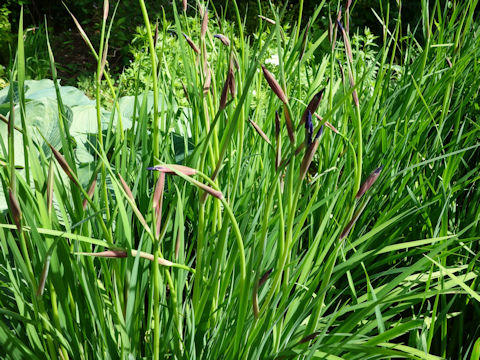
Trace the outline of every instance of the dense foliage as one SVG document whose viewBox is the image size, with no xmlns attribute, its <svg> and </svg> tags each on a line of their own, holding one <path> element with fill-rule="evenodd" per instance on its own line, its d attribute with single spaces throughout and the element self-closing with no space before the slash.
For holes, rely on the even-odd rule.
<svg viewBox="0 0 480 360">
<path fill-rule="evenodd" d="M 76 25 L 91 54 L 92 73 L 78 82 L 83 91 L 60 83 L 49 31 L 24 31 L 22 10 L 19 14 L 16 56 L 4 74 L 8 84 L 0 93 L 0 358 L 35 358 L 320 359 L 478 359 L 480 355 L 479 204 L 480 157 L 479 98 L 480 34 L 475 11 L 479 1 L 422 3 L 417 27 L 404 26 L 400 7 L 379 14 L 382 31 L 376 35 L 369 30 L 353 32 L 351 26 L 358 15 L 347 4 L 338 15 L 337 7 L 324 2 L 309 10 L 307 17 L 286 7 L 265 5 L 250 35 L 235 1 L 228 1 L 234 22 L 212 4 L 200 1 L 183 11 L 180 2 L 172 2 L 160 22 L 150 20 L 143 0 L 137 2 L 146 26 L 137 28 L 129 48 L 133 58 L 120 75 L 111 72 L 108 44 L 113 37 L 115 3 L 97 10 L 99 33 L 90 38 L 75 17 Z M 45 55 L 51 79 L 34 80 L 27 52 Z"/>
</svg>

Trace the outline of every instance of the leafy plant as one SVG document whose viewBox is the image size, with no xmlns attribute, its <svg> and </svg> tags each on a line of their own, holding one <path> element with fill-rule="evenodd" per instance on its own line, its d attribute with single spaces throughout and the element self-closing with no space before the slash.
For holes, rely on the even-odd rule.
<svg viewBox="0 0 480 360">
<path fill-rule="evenodd" d="M 47 39 L 52 78 L 48 97 L 30 98 L 36 82 L 26 82 L 22 16 L 20 20 L 17 61 L 2 99 L 9 128 L 2 133 L 0 179 L 8 206 L 0 224 L 0 292 L 0 355 L 4 357 L 100 358 L 307 359 L 464 358 L 478 354 L 478 262 L 479 198 L 479 129 L 477 123 L 479 36 L 475 15 L 478 1 L 459 2 L 444 8 L 436 1 L 433 13 L 424 3 L 420 28 L 426 43 L 418 43 L 414 33 L 402 33 L 402 18 L 381 18 L 387 30 L 374 51 L 369 34 L 350 43 L 348 5 L 329 31 L 311 32 L 299 15 L 287 35 L 282 29 L 286 10 L 271 8 L 272 19 L 261 18 L 256 36 L 246 37 L 236 2 L 228 2 L 237 19 L 233 29 L 212 5 L 198 1 L 196 19 L 188 19 L 186 11 L 172 2 L 172 24 L 151 25 L 144 0 L 138 1 L 145 22 L 144 49 L 127 77 L 114 84 L 107 63 L 110 13 L 105 0 L 99 44 L 92 44 L 86 33 L 82 33 L 96 62 L 94 103 L 79 105 L 57 81 L 54 57 Z M 32 122 L 39 105 L 52 110 L 54 122 Z M 109 88 L 112 104 L 108 112 L 102 108 L 102 80 Z M 325 10 L 323 1 L 309 19 L 312 25 Z M 86 148 L 84 163 L 77 156 L 81 147 Z M 133 94 L 121 98 L 124 84 Z M 52 131 L 36 130 L 55 122 Z M 275 47 L 277 62 L 268 64 Z M 91 172 L 82 173 L 83 163 Z"/>
</svg>

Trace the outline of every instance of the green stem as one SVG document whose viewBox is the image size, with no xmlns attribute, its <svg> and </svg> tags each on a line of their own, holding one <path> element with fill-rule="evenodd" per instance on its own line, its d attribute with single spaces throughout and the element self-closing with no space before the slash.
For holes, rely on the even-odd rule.
<svg viewBox="0 0 480 360">
<path fill-rule="evenodd" d="M 153 41 L 153 37 L 152 33 L 149 19 L 144 0 L 139 0 L 140 5 L 146 28 L 151 62 L 152 68 L 152 76 L 153 98 L 153 160 L 159 158 L 159 138 L 158 115 L 158 102 L 157 65 L 157 61 L 155 49 Z"/>
</svg>

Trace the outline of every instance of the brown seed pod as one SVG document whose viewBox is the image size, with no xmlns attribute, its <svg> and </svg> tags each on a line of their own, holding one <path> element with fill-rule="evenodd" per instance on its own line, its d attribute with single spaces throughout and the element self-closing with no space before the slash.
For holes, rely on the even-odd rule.
<svg viewBox="0 0 480 360">
<path fill-rule="evenodd" d="M 165 173 L 161 172 L 158 180 L 157 181 L 153 197 L 152 204 L 155 212 L 156 222 L 156 237 L 158 238 L 160 235 L 161 221 L 161 217 L 163 201 L 163 196 L 165 180 Z"/>
<path fill-rule="evenodd" d="M 228 97 L 229 84 L 230 80 L 229 81 L 229 76 L 228 74 L 223 87 L 221 95 L 219 107 L 220 109 L 224 109 L 226 106 L 227 101 Z"/>
<path fill-rule="evenodd" d="M 183 35 L 189 45 L 195 53 L 200 54 L 200 50 L 199 49 L 195 44 L 190 37 L 188 37 L 184 32 Z"/>
<path fill-rule="evenodd" d="M 267 143 L 271 145 L 271 142 L 269 138 L 268 137 L 259 126 L 254 121 L 249 118 L 249 121 L 254 128 L 257 132 Z"/>
<path fill-rule="evenodd" d="M 228 77 L 227 77 L 229 85 L 230 93 L 233 99 L 235 97 L 236 93 L 235 79 L 233 66 L 233 61 L 230 61 L 229 71 L 228 73 Z"/>
<path fill-rule="evenodd" d="M 276 23 L 275 21 L 271 19 L 261 15 L 258 15 L 259 18 L 273 25 L 277 24 Z"/>
<path fill-rule="evenodd" d="M 208 27 L 208 9 L 205 8 L 202 20 L 201 29 L 201 38 L 204 39 L 205 37 L 206 32 Z"/>
<path fill-rule="evenodd" d="M 206 74 L 205 83 L 204 81 L 203 89 L 203 93 L 206 94 L 209 92 L 211 84 L 211 71 L 207 66 Z"/>
<path fill-rule="evenodd" d="M 225 46 L 229 47 L 230 45 L 230 41 L 228 37 L 222 34 L 215 34 L 214 37 L 220 40 Z"/>
<path fill-rule="evenodd" d="M 284 104 L 288 104 L 288 99 L 281 87 L 273 75 L 268 70 L 264 65 L 261 65 L 263 72 L 265 78 L 271 89 Z"/>
<path fill-rule="evenodd" d="M 173 169 L 185 175 L 190 176 L 195 175 L 197 170 L 186 166 L 173 164 L 168 164 L 170 165 L 164 166 L 160 165 L 152 167 L 147 168 L 147 170 L 151 170 L 158 171 L 169 174 L 176 174 L 176 173 Z"/>
<path fill-rule="evenodd" d="M 317 109 L 321 100 L 322 100 L 325 89 L 323 89 L 321 90 L 315 94 L 309 103 L 302 116 L 299 126 L 304 124 L 307 117 L 309 111 L 312 113 L 310 114 L 314 114 Z"/>
<path fill-rule="evenodd" d="M 383 166 L 381 166 L 377 168 L 372 172 L 361 186 L 358 191 L 356 195 L 357 199 L 363 196 L 373 185 L 379 176 L 383 168 Z"/>
<path fill-rule="evenodd" d="M 65 173 L 70 179 L 72 182 L 78 186 L 80 186 L 76 179 L 73 175 L 73 172 L 65 159 L 61 153 L 56 150 L 53 146 L 49 144 L 49 146 L 55 158 Z"/>
<path fill-rule="evenodd" d="M 119 173 L 118 176 L 122 185 L 123 188 L 128 197 L 133 201 L 134 201 L 134 197 L 131 191 L 131 190 L 123 178 Z"/>
</svg>

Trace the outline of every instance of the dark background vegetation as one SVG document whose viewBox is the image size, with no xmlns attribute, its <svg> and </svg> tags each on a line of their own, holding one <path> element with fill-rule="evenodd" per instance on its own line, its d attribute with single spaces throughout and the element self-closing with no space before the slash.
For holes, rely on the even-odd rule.
<svg viewBox="0 0 480 360">
<path fill-rule="evenodd" d="M 47 62 L 46 50 L 41 41 L 35 41 L 35 37 L 44 37 L 44 34 L 35 34 L 39 31 L 43 33 L 46 20 L 60 75 L 67 82 L 75 80 L 79 75 L 93 72 L 95 66 L 88 49 L 78 33 L 71 18 L 66 9 L 65 4 L 72 11 L 84 28 L 94 44 L 98 43 L 103 2 L 99 0 L 67 0 L 63 1 L 41 0 L 6 0 L 0 7 L 0 63 L 6 67 L 11 62 L 14 51 L 21 5 L 24 5 L 24 28 L 29 29 L 31 42 L 26 48 L 27 56 L 34 62 Z M 109 49 L 109 64 L 113 73 L 120 72 L 131 60 L 129 46 L 136 28 L 143 24 L 141 11 L 136 0 L 122 0 L 118 7 L 112 30 Z M 363 31 L 366 26 L 376 35 L 381 36 L 382 26 L 375 16 L 374 11 L 381 16 L 386 14 L 388 7 L 391 19 L 398 16 L 397 0 L 352 0 L 350 31 Z M 269 0 L 237 1 L 241 16 L 245 19 L 246 32 L 254 32 L 258 23 L 259 3 L 262 8 L 262 13 L 268 16 L 270 12 Z M 402 0 L 402 25 L 405 31 L 408 26 L 414 28 L 420 19 L 421 7 L 421 0 Z M 172 10 L 172 0 L 147 1 L 150 19 L 173 19 Z M 279 9 L 286 6 L 283 24 L 292 23 L 298 18 L 299 2 L 272 0 L 272 4 Z M 226 12 L 227 18 L 236 19 L 231 0 L 212 0 L 209 6 L 218 13 Z M 304 0 L 303 18 L 306 22 L 320 1 Z M 319 17 L 313 28 L 326 29 L 328 25 L 328 18 L 325 14 Z M 327 6 L 333 15 L 337 10 L 339 0 L 327 0 Z M 190 0 L 187 13 L 195 14 L 195 2 Z M 112 12 L 117 2 L 111 1 L 110 6 Z M 175 0 L 180 9 L 183 1 Z M 37 74 L 38 78 L 48 74 Z M 35 66 L 36 72 L 41 67 Z M 346 1 L 339 2 L 344 6 Z"/>
</svg>

